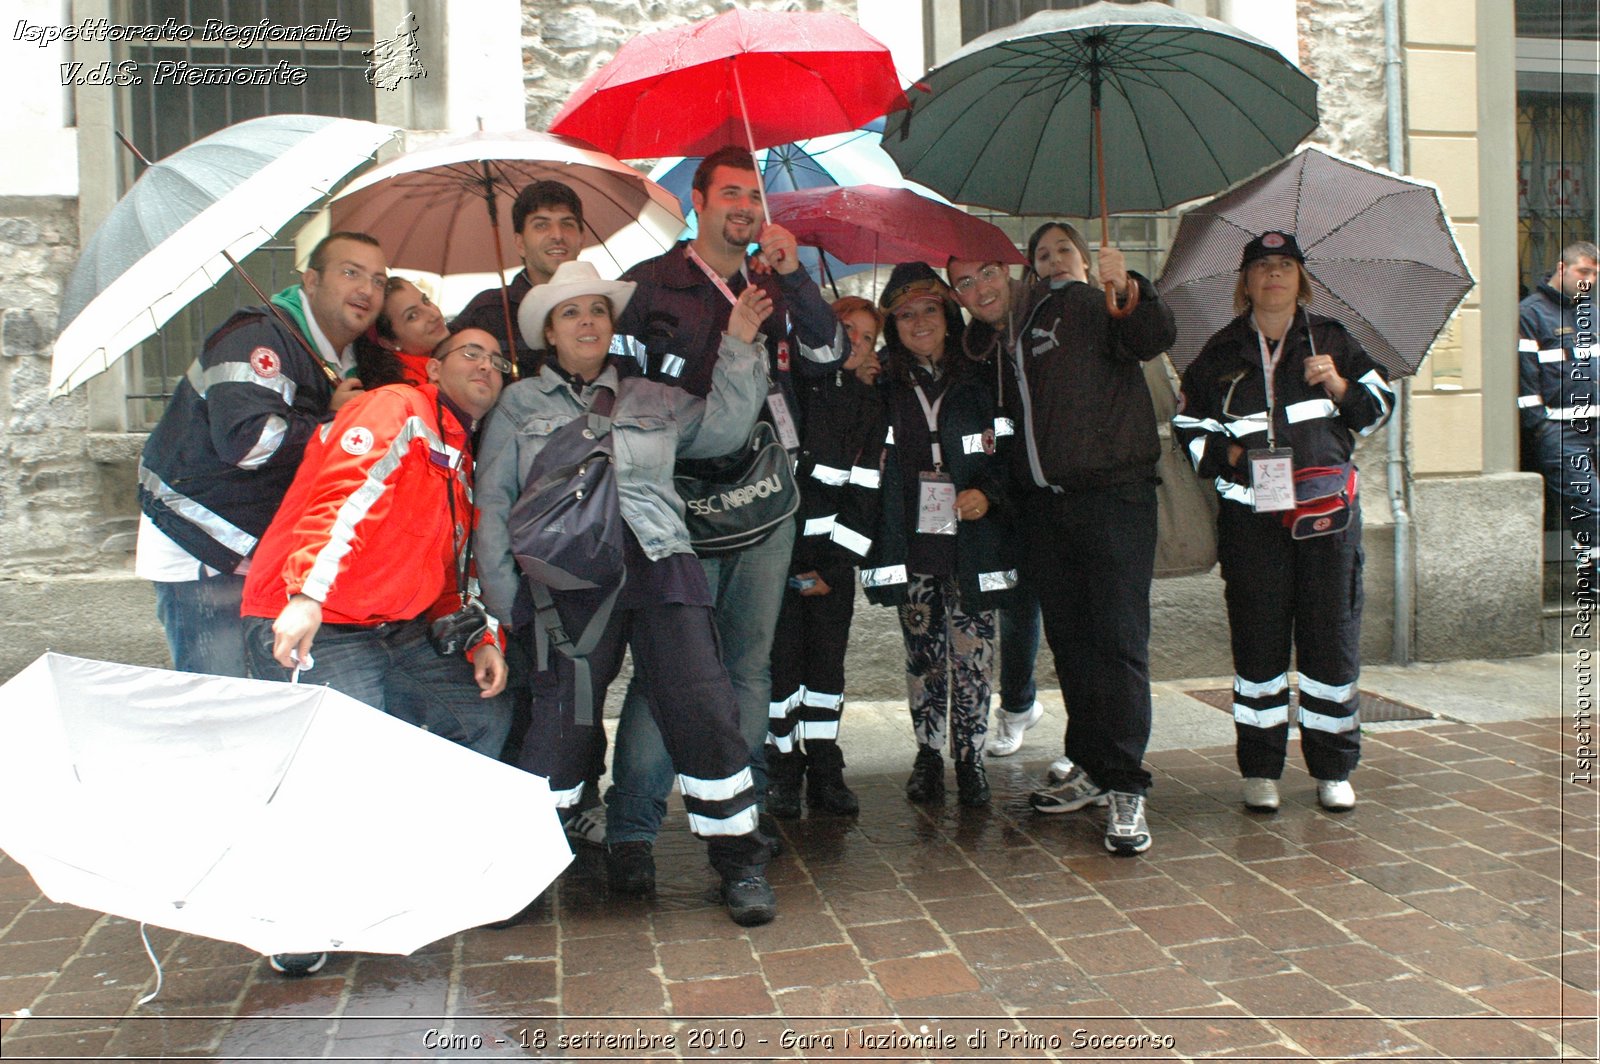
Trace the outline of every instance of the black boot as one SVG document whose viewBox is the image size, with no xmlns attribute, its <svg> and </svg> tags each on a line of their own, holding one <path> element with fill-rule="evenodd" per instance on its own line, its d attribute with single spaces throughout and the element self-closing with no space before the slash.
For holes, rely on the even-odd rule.
<svg viewBox="0 0 1600 1064">
<path fill-rule="evenodd" d="M 798 749 L 785 753 L 770 745 L 766 749 L 768 784 L 765 809 L 771 816 L 780 819 L 795 819 L 801 816 L 801 782 L 806 770 L 806 755 Z"/>
<path fill-rule="evenodd" d="M 856 815 L 859 811 L 859 803 L 856 796 L 845 784 L 842 773 L 845 763 L 837 742 L 829 740 L 808 740 L 806 758 L 806 803 L 809 807 L 837 815 Z"/>
<path fill-rule="evenodd" d="M 957 762 L 955 766 L 958 795 L 958 799 L 961 805 L 969 807 L 980 807 L 988 804 L 991 796 L 990 788 L 987 780 L 985 767 L 980 759 L 969 762 Z"/>
<path fill-rule="evenodd" d="M 943 757 L 939 751 L 927 746 L 919 746 L 912 773 L 906 785 L 906 793 L 909 800 L 919 803 L 930 803 L 942 800 L 945 793 Z"/>
</svg>

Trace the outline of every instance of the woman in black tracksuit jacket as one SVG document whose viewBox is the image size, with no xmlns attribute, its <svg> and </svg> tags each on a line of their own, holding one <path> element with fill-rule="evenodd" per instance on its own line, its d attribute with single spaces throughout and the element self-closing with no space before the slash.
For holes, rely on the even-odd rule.
<svg viewBox="0 0 1600 1064">
<path fill-rule="evenodd" d="M 1245 805 L 1258 810 L 1275 810 L 1287 746 L 1291 644 L 1299 677 L 1299 725 L 1303 755 L 1324 808 L 1341 811 L 1355 804 L 1348 778 L 1359 760 L 1358 682 L 1362 574 L 1361 521 L 1352 460 L 1356 436 L 1371 434 L 1388 419 L 1394 399 L 1381 368 L 1338 321 L 1308 313 L 1312 289 L 1294 235 L 1269 231 L 1245 246 L 1235 300 L 1240 315 L 1214 335 L 1183 374 L 1182 398 L 1173 427 L 1202 477 L 1213 480 L 1221 498 L 1217 528 L 1235 668 L 1233 707 Z M 1293 511 L 1257 512 L 1249 454 L 1270 446 L 1291 450 L 1296 474 L 1320 467 L 1339 471 L 1330 482 L 1350 486 L 1347 512 L 1313 516 Z"/>
<path fill-rule="evenodd" d="M 919 750 L 906 792 L 913 801 L 937 801 L 944 793 L 943 749 L 948 729 L 961 804 L 985 805 L 990 797 L 983 760 L 995 649 L 996 609 L 1018 583 L 1005 517 L 1004 466 L 996 451 L 994 392 L 982 367 L 962 356 L 960 312 L 945 283 L 924 263 L 912 263 L 895 266 L 880 302 L 886 312 L 883 386 L 887 413 L 879 533 L 861 575 L 869 601 L 898 607 L 907 650 L 908 697 Z"/>
</svg>

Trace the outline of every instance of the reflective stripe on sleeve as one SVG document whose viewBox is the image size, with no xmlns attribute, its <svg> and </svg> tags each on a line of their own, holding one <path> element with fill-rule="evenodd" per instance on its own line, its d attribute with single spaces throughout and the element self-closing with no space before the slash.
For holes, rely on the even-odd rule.
<svg viewBox="0 0 1600 1064">
<path fill-rule="evenodd" d="M 1537 354 L 1538 362 L 1542 364 L 1548 364 L 1566 361 L 1567 357 L 1567 352 L 1565 348 L 1551 348 L 1539 349 Z"/>
<path fill-rule="evenodd" d="M 834 528 L 836 515 L 807 519 L 802 530 L 802 536 L 825 536 L 830 535 Z"/>
<path fill-rule="evenodd" d="M 876 468 L 853 466 L 849 474 L 849 482 L 854 485 L 873 490 L 879 489 L 881 482 L 881 475 Z"/>
<path fill-rule="evenodd" d="M 1320 417 L 1334 417 L 1338 409 L 1331 399 L 1322 398 L 1304 401 L 1288 405 L 1285 409 L 1287 420 L 1292 424 Z"/>
<path fill-rule="evenodd" d="M 1013 569 L 1004 571 L 981 572 L 977 575 L 980 592 L 1000 591 L 1009 589 L 1016 586 L 1018 579 L 1017 571 Z"/>
<path fill-rule="evenodd" d="M 833 542 L 861 557 L 865 557 L 871 548 L 872 540 L 840 523 L 835 522 L 830 537 Z"/>
<path fill-rule="evenodd" d="M 842 486 L 850 482 L 852 471 L 818 464 L 811 470 L 811 476 L 822 483 L 832 486 Z"/>
<path fill-rule="evenodd" d="M 906 565 L 898 565 L 869 569 L 861 569 L 860 578 L 864 589 L 908 582 L 908 575 Z"/>
<path fill-rule="evenodd" d="M 196 527 L 232 553 L 242 556 L 249 555 L 256 545 L 257 538 L 216 514 L 201 504 L 171 488 L 152 471 L 141 463 L 138 468 L 139 483 L 160 503 Z"/>
<path fill-rule="evenodd" d="M 255 444 L 236 464 L 239 469 L 254 470 L 265 464 L 279 449 L 287 432 L 287 421 L 279 415 L 271 415 L 267 419 Z"/>
<path fill-rule="evenodd" d="M 297 383 L 282 372 L 272 377 L 260 376 L 248 362 L 223 362 L 208 368 L 203 368 L 197 359 L 186 372 L 186 378 L 201 398 L 205 398 L 210 388 L 220 383 L 242 383 L 253 384 L 278 394 L 286 405 L 292 405 L 297 393 Z"/>
</svg>

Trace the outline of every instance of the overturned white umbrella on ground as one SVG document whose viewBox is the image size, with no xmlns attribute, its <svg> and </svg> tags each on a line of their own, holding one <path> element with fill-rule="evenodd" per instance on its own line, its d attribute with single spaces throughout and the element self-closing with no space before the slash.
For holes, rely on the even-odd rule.
<svg viewBox="0 0 1600 1064">
<path fill-rule="evenodd" d="M 572 860 L 546 781 L 468 750 L 324 687 L 170 672 L 46 653 L 0 688 L 0 848 L 24 866 L 49 898 L 190 934 L 237 942 L 264 954 L 351 951 L 404 954 L 457 931 L 508 918 L 526 907 Z"/>
</svg>

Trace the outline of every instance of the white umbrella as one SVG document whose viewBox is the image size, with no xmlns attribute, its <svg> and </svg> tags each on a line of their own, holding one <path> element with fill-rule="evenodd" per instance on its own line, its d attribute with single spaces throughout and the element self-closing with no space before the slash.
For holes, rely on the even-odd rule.
<svg viewBox="0 0 1600 1064">
<path fill-rule="evenodd" d="M 244 944 L 263 954 L 353 951 L 404 954 L 459 930 L 509 918 L 547 887 L 571 859 L 546 781 L 468 750 L 324 687 L 179 673 L 46 654 L 0 688 L 0 848 L 26 867 L 49 898 L 188 933 Z"/>
<path fill-rule="evenodd" d="M 236 262 L 268 241 L 299 212 L 329 194 L 335 185 L 374 153 L 397 129 L 362 121 L 309 115 L 280 115 L 254 119 L 229 126 L 151 165 L 108 215 L 87 244 L 64 293 L 52 363 L 51 394 L 62 395 L 101 372 L 224 277 Z"/>
</svg>

